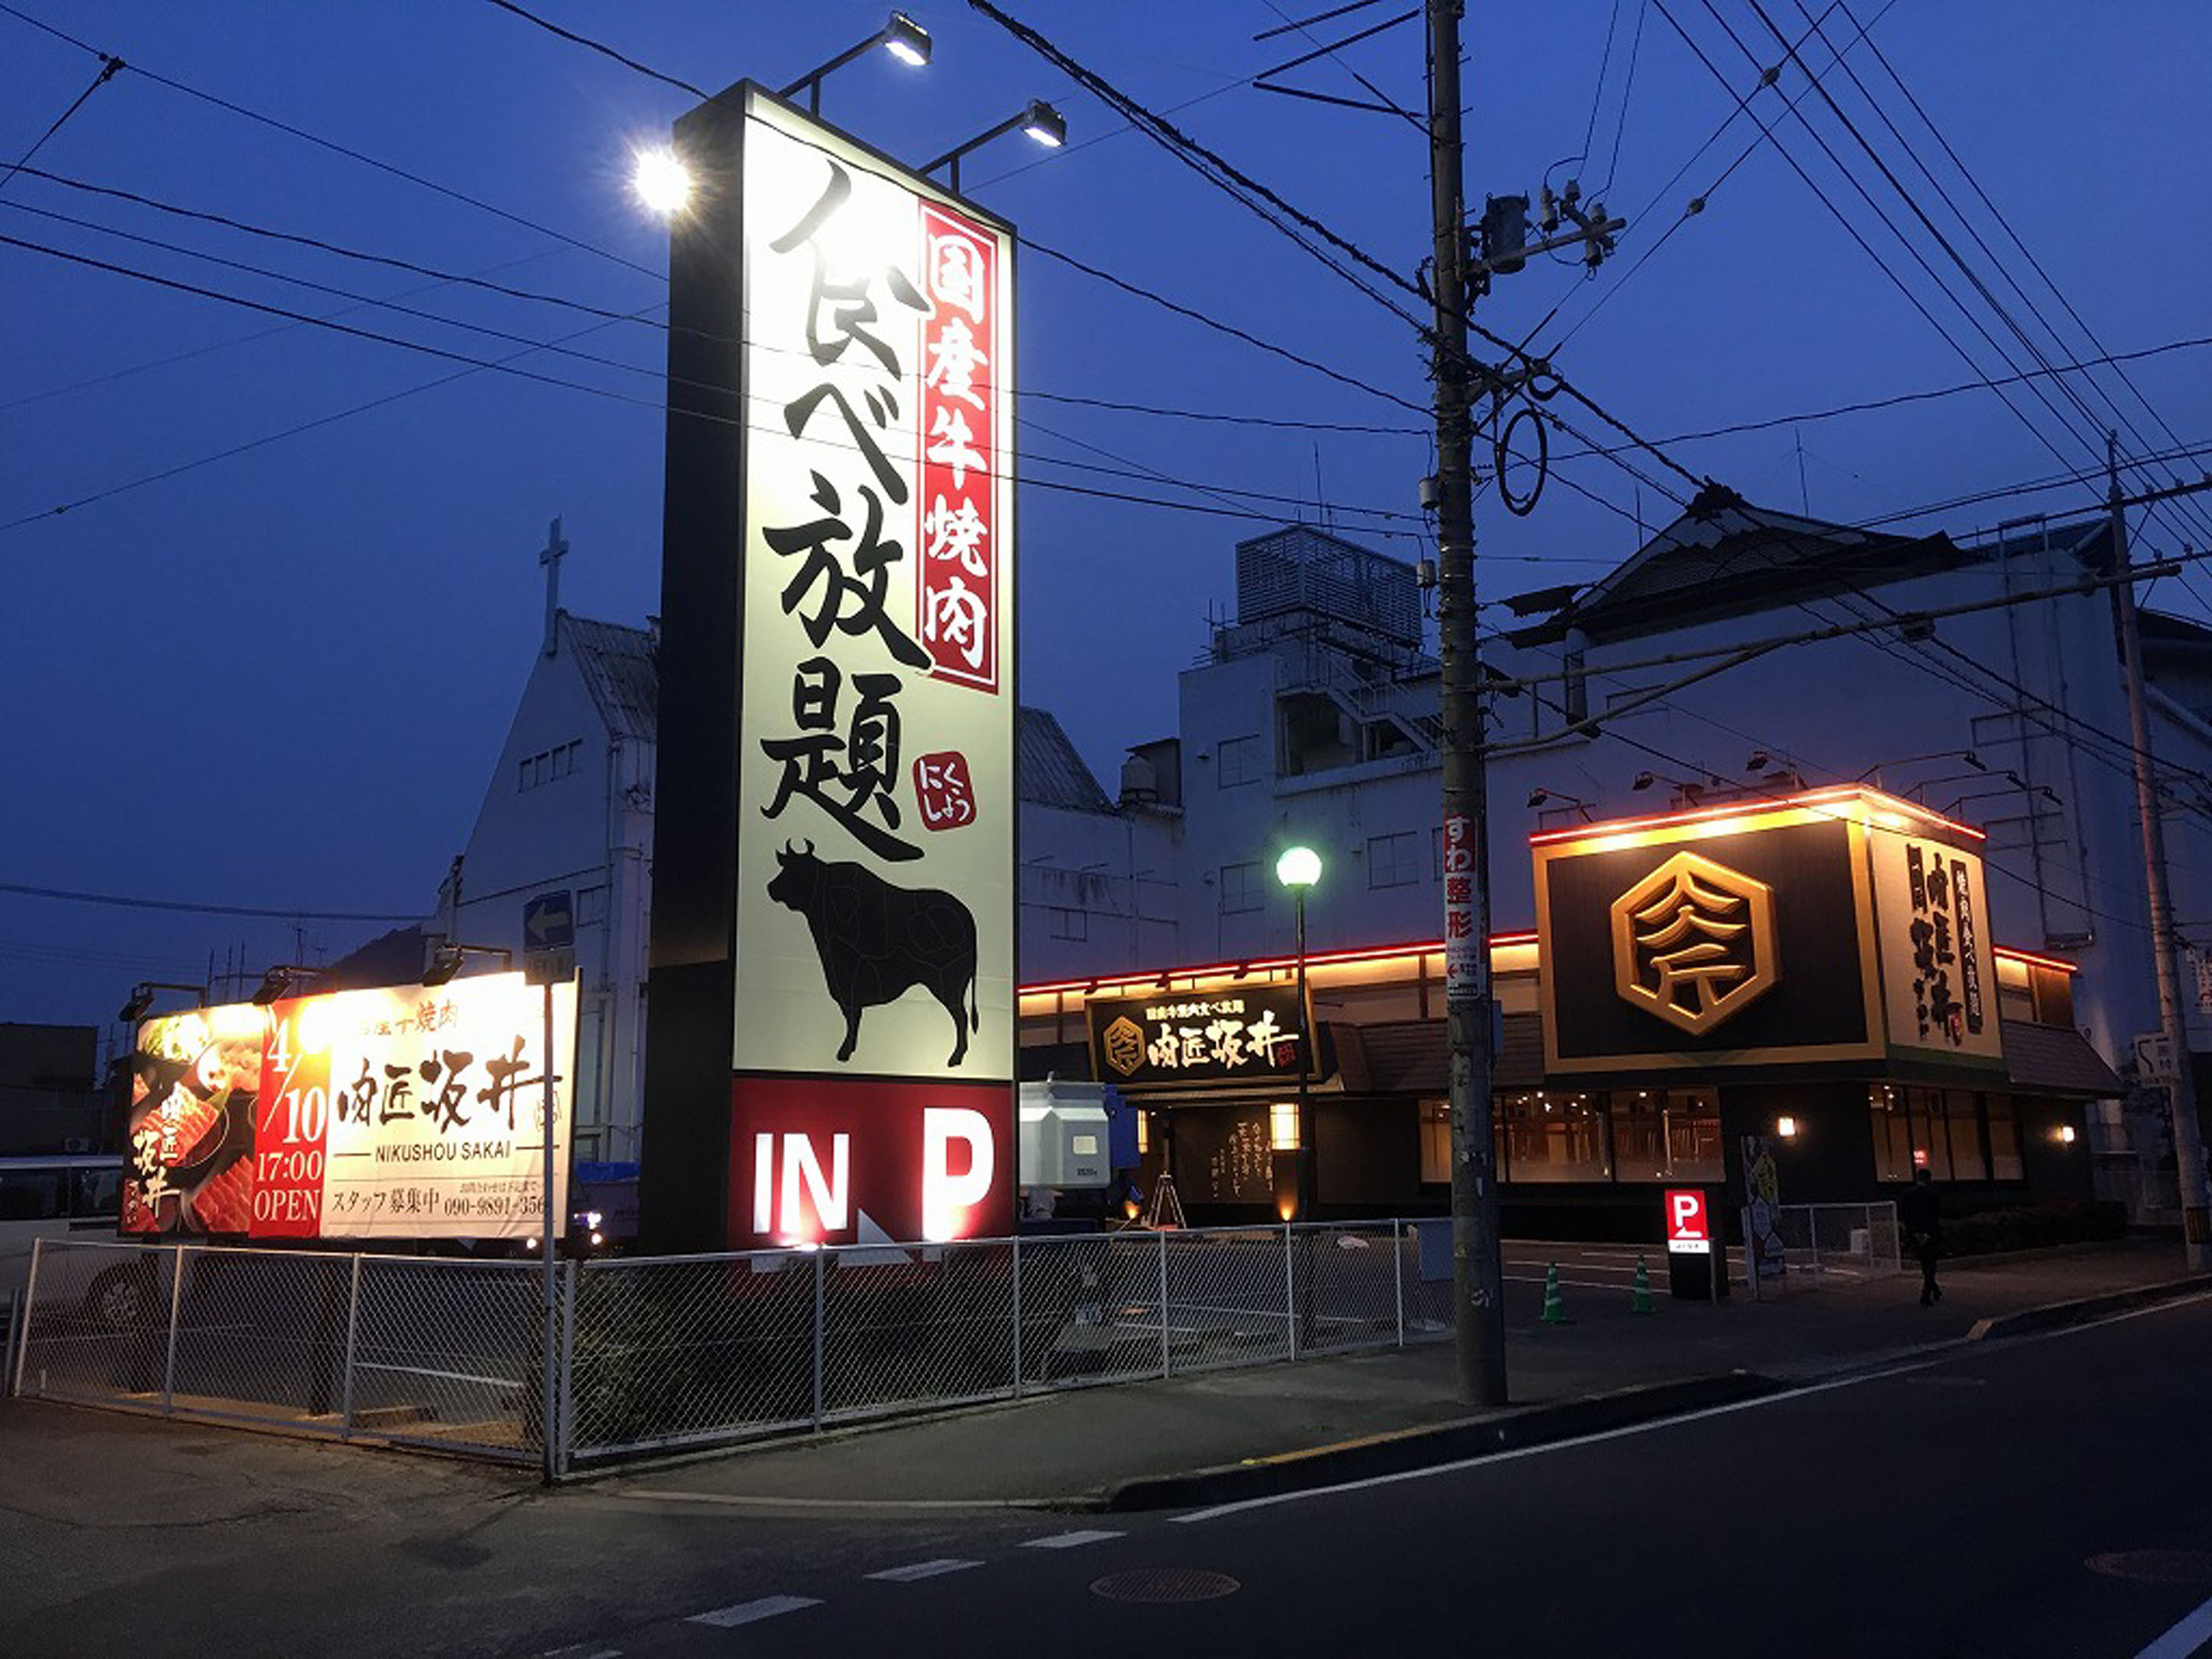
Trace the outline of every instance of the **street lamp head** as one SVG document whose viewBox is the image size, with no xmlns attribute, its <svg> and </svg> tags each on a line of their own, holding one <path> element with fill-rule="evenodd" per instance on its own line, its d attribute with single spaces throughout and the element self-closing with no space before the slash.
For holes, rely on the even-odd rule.
<svg viewBox="0 0 2212 1659">
<path fill-rule="evenodd" d="M 141 984 L 135 987 L 118 1012 L 118 1018 L 121 1024 L 135 1025 L 146 1013 L 153 1003 L 153 992 L 150 987 Z"/>
<path fill-rule="evenodd" d="M 924 67 L 931 61 L 932 40 L 926 28 L 902 12 L 893 11 L 879 40 L 890 54 L 913 67 Z"/>
<path fill-rule="evenodd" d="M 1025 113 L 1022 131 L 1035 141 L 1048 148 L 1059 148 L 1066 143 L 1066 125 L 1064 117 L 1051 105 L 1042 100 L 1031 100 Z"/>
<path fill-rule="evenodd" d="M 289 969 L 283 967 L 272 967 L 267 971 L 262 982 L 251 995 L 250 1001 L 256 1006 L 269 1006 L 284 997 L 290 986 L 291 974 Z"/>
<path fill-rule="evenodd" d="M 1648 769 L 1638 771 L 1632 781 L 1631 787 L 1633 791 L 1644 791 L 1652 787 L 1656 781 L 1656 775 Z"/>
<path fill-rule="evenodd" d="M 1281 884 L 1299 892 L 1317 884 L 1322 872 L 1322 862 L 1317 852 L 1303 845 L 1289 848 L 1279 858 L 1275 872 Z"/>
<path fill-rule="evenodd" d="M 672 219 L 682 213 L 690 202 L 694 186 L 691 173 L 680 158 L 668 147 L 641 148 L 635 155 L 632 183 L 634 192 L 648 211 L 663 219 Z"/>
<path fill-rule="evenodd" d="M 1533 809 L 1541 807 L 1551 797 L 1551 793 L 1548 789 L 1539 787 L 1532 791 L 1527 799 L 1527 807 Z"/>
</svg>

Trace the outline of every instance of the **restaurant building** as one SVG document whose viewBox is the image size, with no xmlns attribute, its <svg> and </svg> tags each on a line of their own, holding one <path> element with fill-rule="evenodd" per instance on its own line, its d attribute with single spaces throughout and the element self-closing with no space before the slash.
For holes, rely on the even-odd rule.
<svg viewBox="0 0 2212 1659">
<path fill-rule="evenodd" d="M 2090 1197 L 2087 1103 L 2122 1092 L 2122 1083 L 2075 1027 L 2071 963 L 1999 945 L 1989 936 L 1979 830 L 1871 789 L 1849 787 L 1742 799 L 1687 811 L 1539 832 L 1530 844 L 1538 927 L 1493 938 L 1496 1146 L 1509 1232 L 1595 1237 L 1647 1231 L 1661 1185 L 1740 1186 L 1742 1137 L 1770 1138 L 1788 1204 L 1868 1200 L 1891 1195 L 1925 1166 L 1967 1206 Z M 1116 1084 L 1139 1113 L 1143 1190 L 1168 1173 L 1193 1224 L 1273 1220 L 1294 1214 L 1303 1069 L 1319 1216 L 1443 1212 L 1449 1205 L 1449 1149 L 1441 940 L 1312 951 L 1301 1005 L 1296 957 L 1159 966 L 1133 975 L 1028 986 L 1020 999 L 1025 1074 L 1089 1075 Z"/>
</svg>

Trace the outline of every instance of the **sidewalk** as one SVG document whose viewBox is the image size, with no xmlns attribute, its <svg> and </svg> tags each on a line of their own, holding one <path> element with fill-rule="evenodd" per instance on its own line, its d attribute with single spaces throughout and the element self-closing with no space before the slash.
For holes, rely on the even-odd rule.
<svg viewBox="0 0 2212 1659">
<path fill-rule="evenodd" d="M 1917 1305 L 1917 1273 L 1751 1302 L 1740 1293 L 1720 1305 L 1670 1300 L 1662 1289 L 1650 1316 L 1632 1316 L 1625 1291 L 1568 1291 L 1569 1324 L 1544 1327 L 1509 1304 L 1508 1364 L 1512 1406 L 1485 1414 L 1461 1401 L 1449 1340 L 1359 1356 L 1049 1394 L 1018 1402 L 721 1454 L 595 1481 L 599 1492 L 671 1504 L 866 1507 L 1018 1504 L 1079 1509 L 1148 1507 L 1344 1479 L 1669 1414 L 2055 1321 L 2043 1309 L 2152 1287 L 2190 1285 L 2179 1244 L 2130 1241 L 2093 1249 L 1945 1266 L 1945 1300 L 1931 1309 Z"/>
</svg>

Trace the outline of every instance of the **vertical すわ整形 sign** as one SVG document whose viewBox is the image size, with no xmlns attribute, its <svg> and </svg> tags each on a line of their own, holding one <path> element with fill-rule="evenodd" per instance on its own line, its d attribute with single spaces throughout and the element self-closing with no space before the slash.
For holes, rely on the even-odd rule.
<svg viewBox="0 0 2212 1659">
<path fill-rule="evenodd" d="M 1012 1187 L 1014 748 L 1012 231 L 757 88 L 749 89 L 742 135 L 743 504 L 739 574 L 727 1242 L 735 1244 L 973 1236 L 1011 1228 Z"/>
</svg>

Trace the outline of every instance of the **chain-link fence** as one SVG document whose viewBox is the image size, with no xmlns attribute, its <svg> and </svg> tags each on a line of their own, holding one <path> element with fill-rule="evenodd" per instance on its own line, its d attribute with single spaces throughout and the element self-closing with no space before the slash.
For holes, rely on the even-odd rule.
<svg viewBox="0 0 2212 1659">
<path fill-rule="evenodd" d="M 271 1424 L 305 1432 L 435 1445 L 477 1455 L 524 1461 L 541 1455 L 543 1300 L 534 1265 L 195 1246 L 40 1241 L 15 1353 L 14 1387 L 27 1395 L 222 1420 Z"/>
<path fill-rule="evenodd" d="M 29 1395 L 535 1462 L 542 1456 L 550 1397 L 556 1467 L 808 1430 L 905 1411 L 1370 1348 L 1449 1334 L 1413 1224 L 1383 1222 L 1142 1232 L 657 1258 L 612 1258 L 560 1265 L 551 1389 L 547 1389 L 540 1264 L 182 1245 L 46 1243 L 36 1259 L 14 1355 L 14 1387 Z"/>
<path fill-rule="evenodd" d="M 1826 1283 L 1846 1283 L 1894 1274 L 1901 1270 L 1900 1237 L 1894 1203 L 1786 1205 L 1775 1208 L 1775 1229 L 1783 1244 L 1787 1286 L 1793 1290 Z"/>
</svg>

